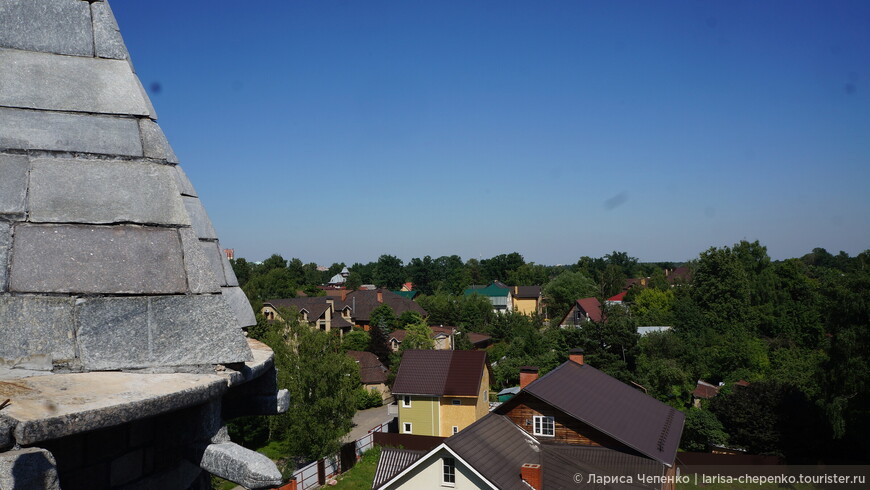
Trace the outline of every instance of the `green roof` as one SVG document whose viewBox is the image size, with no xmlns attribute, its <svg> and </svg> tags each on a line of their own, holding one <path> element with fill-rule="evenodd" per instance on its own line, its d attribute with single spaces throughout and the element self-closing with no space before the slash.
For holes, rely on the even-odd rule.
<svg viewBox="0 0 870 490">
<path fill-rule="evenodd" d="M 419 291 L 390 291 L 398 295 L 407 299 L 412 300 L 419 294 Z"/>
<path fill-rule="evenodd" d="M 478 294 L 482 296 L 493 297 L 504 297 L 508 296 L 510 289 L 500 287 L 494 284 L 491 284 L 485 287 L 474 287 L 465 289 L 463 293 L 465 296 L 469 296 L 473 294 Z"/>
</svg>

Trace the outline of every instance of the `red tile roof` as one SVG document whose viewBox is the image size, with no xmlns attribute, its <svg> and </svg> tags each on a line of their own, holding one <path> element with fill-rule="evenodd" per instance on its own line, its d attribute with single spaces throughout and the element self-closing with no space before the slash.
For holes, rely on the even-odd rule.
<svg viewBox="0 0 870 490">
<path fill-rule="evenodd" d="M 622 302 L 627 293 L 627 291 L 623 291 L 607 299 L 607 301 L 618 302 Z"/>
<path fill-rule="evenodd" d="M 486 363 L 486 353 L 481 351 L 419 350 L 408 350 L 404 352 L 392 391 L 395 394 L 408 394 L 442 396 L 477 396 Z"/>
</svg>

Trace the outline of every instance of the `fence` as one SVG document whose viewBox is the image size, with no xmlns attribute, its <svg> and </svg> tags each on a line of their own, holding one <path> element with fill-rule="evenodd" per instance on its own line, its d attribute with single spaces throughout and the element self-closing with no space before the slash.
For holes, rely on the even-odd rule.
<svg viewBox="0 0 870 490">
<path fill-rule="evenodd" d="M 342 453 L 313 462 L 306 466 L 295 471 L 291 478 L 296 481 L 296 488 L 299 490 L 308 490 L 313 488 L 317 488 L 325 484 L 326 480 L 333 477 L 350 468 L 347 464 L 343 465 L 339 462 L 348 458 L 342 458 L 344 451 L 342 447 Z M 359 457 L 365 452 L 373 447 L 374 443 L 373 432 L 387 432 L 389 424 L 387 421 L 369 430 L 368 434 L 359 439 L 346 445 L 354 450 L 355 459 Z"/>
</svg>

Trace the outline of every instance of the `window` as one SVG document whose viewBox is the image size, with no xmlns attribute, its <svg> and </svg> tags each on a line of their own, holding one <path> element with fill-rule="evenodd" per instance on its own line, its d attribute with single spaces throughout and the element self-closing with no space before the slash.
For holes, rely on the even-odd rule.
<svg viewBox="0 0 870 490">
<path fill-rule="evenodd" d="M 452 399 L 452 405 L 461 405 L 461 400 L 459 399 Z"/>
<path fill-rule="evenodd" d="M 554 417 L 550 416 L 533 416 L 534 426 L 534 430 L 533 428 L 534 435 L 549 436 L 554 436 Z"/>
<path fill-rule="evenodd" d="M 452 434 L 457 434 L 459 430 L 458 427 L 459 426 L 452 426 Z"/>
<path fill-rule="evenodd" d="M 408 434 L 412 433 L 412 424 L 408 422 L 407 422 L 403 424 L 403 431 Z"/>
<path fill-rule="evenodd" d="M 442 485 L 449 486 L 455 486 L 455 459 L 446 457 L 443 460 L 443 470 Z"/>
<path fill-rule="evenodd" d="M 402 399 L 402 406 L 405 408 L 410 408 L 411 406 L 411 397 L 408 395 L 404 395 Z"/>
</svg>

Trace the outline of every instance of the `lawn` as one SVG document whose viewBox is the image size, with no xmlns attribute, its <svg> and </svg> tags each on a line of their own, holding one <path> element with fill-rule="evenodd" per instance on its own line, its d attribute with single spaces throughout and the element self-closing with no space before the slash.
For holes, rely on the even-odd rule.
<svg viewBox="0 0 870 490">
<path fill-rule="evenodd" d="M 338 481 L 337 485 L 331 488 L 350 490 L 367 490 L 371 489 L 375 473 L 381 450 L 379 446 L 375 447 L 363 453 L 362 459 L 351 469 L 338 477 Z"/>
</svg>

